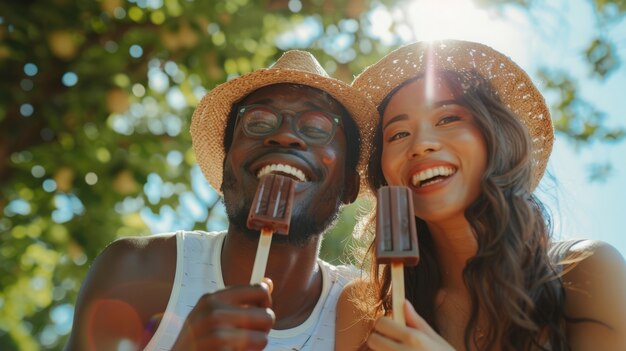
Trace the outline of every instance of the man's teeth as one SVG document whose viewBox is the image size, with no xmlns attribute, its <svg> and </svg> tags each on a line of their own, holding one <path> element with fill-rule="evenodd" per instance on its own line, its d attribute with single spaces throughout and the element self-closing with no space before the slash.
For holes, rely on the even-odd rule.
<svg viewBox="0 0 626 351">
<path fill-rule="evenodd" d="M 257 174 L 258 178 L 271 173 L 279 172 L 284 174 L 293 176 L 293 177 L 302 182 L 306 182 L 307 179 L 304 173 L 300 170 L 294 167 L 288 165 L 282 164 L 272 164 L 263 167 Z"/>
<path fill-rule="evenodd" d="M 456 169 L 452 167 L 439 166 L 439 167 L 430 168 L 422 171 L 412 176 L 412 186 L 420 186 L 420 184 L 426 180 L 439 176 L 447 177 L 455 173 Z"/>
</svg>

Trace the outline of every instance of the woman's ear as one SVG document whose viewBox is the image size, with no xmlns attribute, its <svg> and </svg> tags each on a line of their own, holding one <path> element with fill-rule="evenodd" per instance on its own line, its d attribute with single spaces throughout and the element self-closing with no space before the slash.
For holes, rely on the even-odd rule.
<svg viewBox="0 0 626 351">
<path fill-rule="evenodd" d="M 355 171 L 350 173 L 346 174 L 345 183 L 345 187 L 342 202 L 347 205 L 353 203 L 357 198 L 359 193 L 360 187 L 360 178 L 359 173 Z"/>
</svg>

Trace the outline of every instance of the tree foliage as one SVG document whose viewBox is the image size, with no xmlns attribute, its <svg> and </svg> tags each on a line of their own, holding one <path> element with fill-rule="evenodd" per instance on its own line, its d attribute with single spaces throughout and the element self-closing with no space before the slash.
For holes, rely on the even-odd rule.
<svg viewBox="0 0 626 351">
<path fill-rule="evenodd" d="M 89 264 L 108 243 L 121 236 L 144 235 L 170 227 L 205 229 L 225 224 L 220 202 L 200 177 L 190 148 L 189 123 L 193 108 L 206 90 L 233 77 L 270 65 L 287 48 L 305 48 L 315 54 L 329 73 L 346 82 L 401 41 L 392 27 L 388 29 L 394 40 L 384 46 L 370 30 L 372 6 L 393 6 L 395 1 L 349 0 L 218 0 L 214 1 L 172 0 L 50 0 L 44 1 L 24 0 L 0 3 L 0 243 L 0 350 L 59 350 L 65 340 L 76 295 Z M 546 88 L 561 92 L 561 103 L 556 108 L 556 127 L 565 135 L 586 144 L 591 140 L 621 140 L 625 132 L 603 127 L 602 114 L 577 95 L 575 81 L 564 72 L 545 69 Z M 594 74 L 601 80 L 612 73 L 619 62 L 614 44 L 601 36 L 589 44 L 584 54 Z M 322 253 L 328 260 L 351 259 L 344 251 L 355 210 L 350 208 L 337 230 L 327 236 Z M 624 13 L 626 1 L 595 1 L 598 17 L 607 27 Z M 533 6 L 533 1 L 481 0 L 483 6 Z"/>
</svg>

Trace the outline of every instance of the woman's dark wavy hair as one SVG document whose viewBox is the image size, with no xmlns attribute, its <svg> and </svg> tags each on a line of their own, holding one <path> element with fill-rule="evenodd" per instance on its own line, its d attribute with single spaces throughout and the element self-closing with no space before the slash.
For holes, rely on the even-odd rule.
<svg viewBox="0 0 626 351">
<path fill-rule="evenodd" d="M 470 293 L 471 307 L 469 319 L 464 332 L 464 346 L 469 350 L 471 345 L 483 350 L 490 350 L 497 346 L 504 350 L 568 350 L 564 326 L 564 291 L 559 272 L 548 255 L 551 232 L 551 219 L 543 205 L 531 192 L 532 165 L 532 146 L 527 131 L 517 116 L 503 104 L 489 82 L 475 72 L 462 73 L 442 71 L 435 74 L 450 88 L 458 103 L 470 111 L 478 124 L 486 143 L 488 155 L 486 169 L 481 180 L 481 194 L 464 212 L 475 234 L 479 250 L 468 262 L 463 272 L 463 279 Z M 433 240 L 425 222 L 416 217 L 421 262 L 415 267 L 405 268 L 405 294 L 417 311 L 431 326 L 435 327 L 435 295 L 441 284 Z M 374 313 L 387 312 L 391 307 L 389 267 L 379 268 L 375 261 L 373 244 L 369 249 L 374 287 Z M 382 133 L 380 121 L 375 135 L 374 150 L 368 165 L 368 185 L 373 191 L 386 184 L 381 167 Z M 476 340 L 479 311 L 489 324 L 480 341 Z M 381 117 L 391 97 L 402 87 L 421 77 L 415 77 L 399 86 L 388 95 L 378 108 Z M 373 231 L 371 221 L 368 230 Z"/>
</svg>

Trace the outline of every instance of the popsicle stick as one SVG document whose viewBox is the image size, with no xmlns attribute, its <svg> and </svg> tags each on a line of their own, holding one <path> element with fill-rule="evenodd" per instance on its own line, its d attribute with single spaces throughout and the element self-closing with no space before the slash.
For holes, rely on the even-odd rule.
<svg viewBox="0 0 626 351">
<path fill-rule="evenodd" d="M 405 298 L 404 273 L 404 266 L 402 262 L 392 262 L 391 266 L 392 284 L 392 304 L 393 320 L 397 323 L 404 326 L 406 324 L 404 310 L 403 306 Z"/>
<path fill-rule="evenodd" d="M 261 232 L 258 245 L 254 263 L 251 277 L 250 284 L 259 284 L 264 276 L 268 258 L 273 232 L 272 230 L 263 228 Z"/>
</svg>

